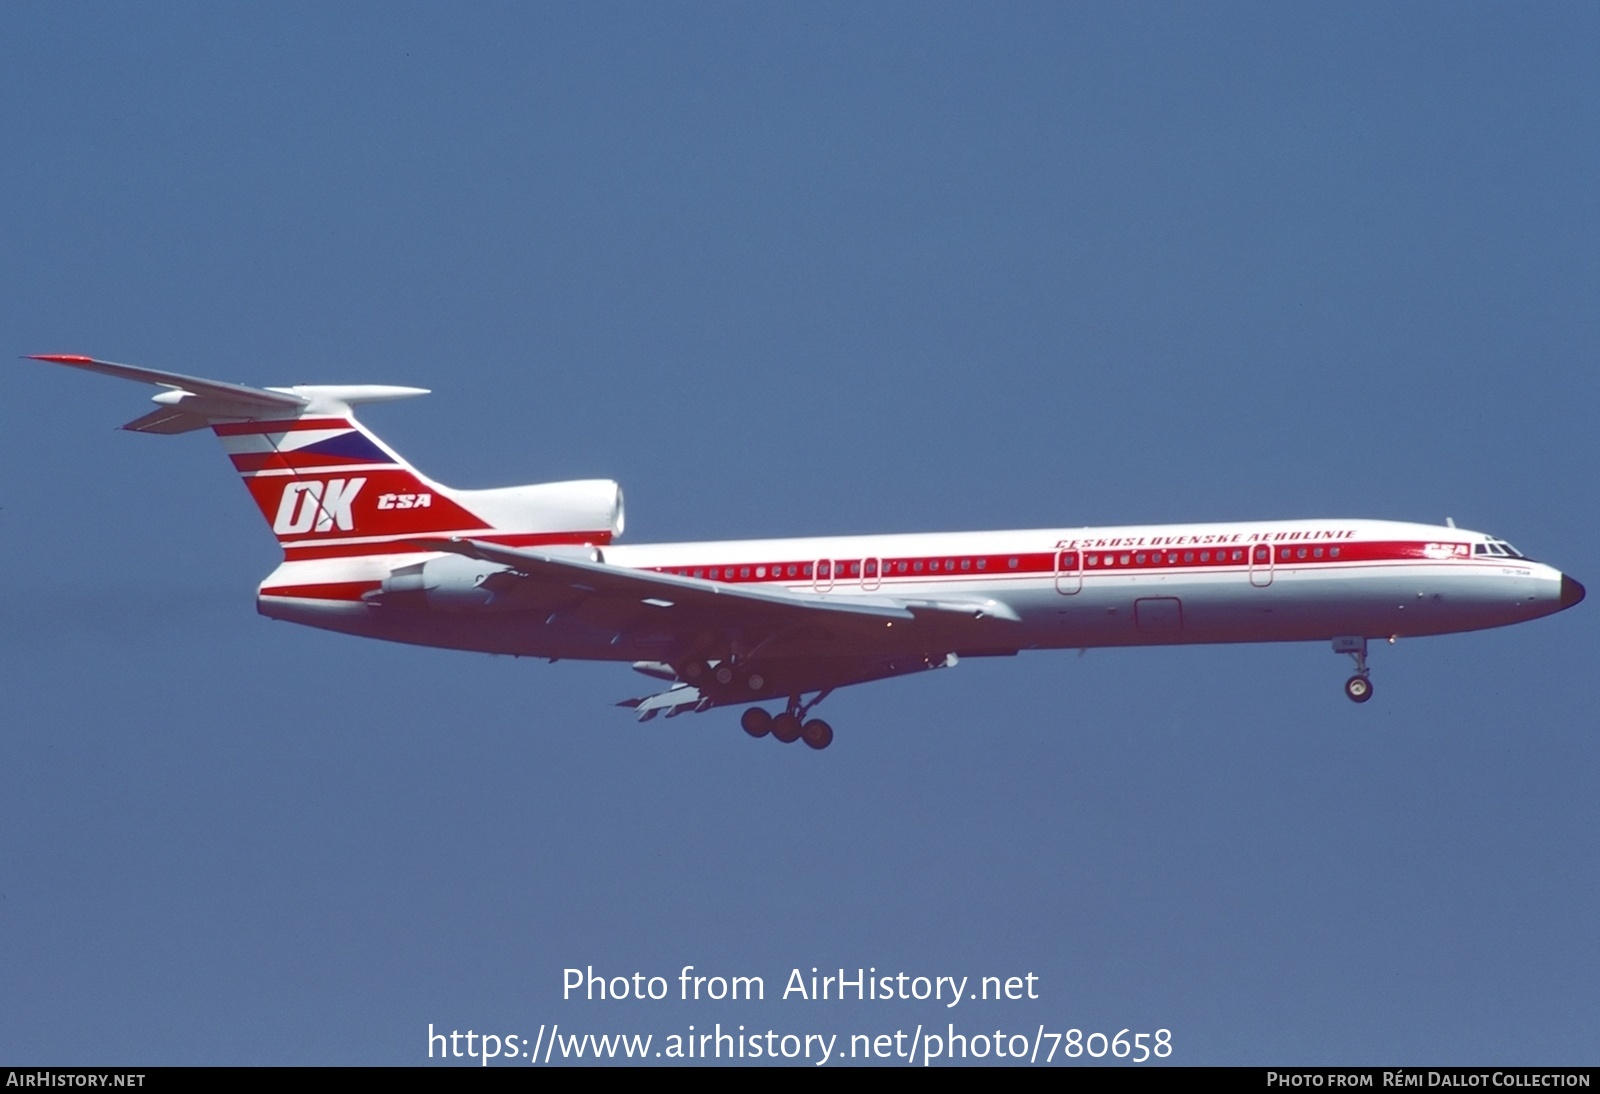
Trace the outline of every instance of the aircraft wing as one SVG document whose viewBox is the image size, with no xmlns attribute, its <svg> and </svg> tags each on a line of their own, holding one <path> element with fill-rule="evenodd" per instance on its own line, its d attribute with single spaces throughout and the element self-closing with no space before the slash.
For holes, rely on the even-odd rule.
<svg viewBox="0 0 1600 1094">
<path fill-rule="evenodd" d="M 773 587 L 751 587 L 610 565 L 591 557 L 502 546 L 468 538 L 414 540 L 415 545 L 504 566 L 539 592 L 579 598 L 588 614 L 607 617 L 625 631 L 671 633 L 689 639 L 700 636 L 735 639 L 744 655 L 780 658 L 824 652 L 870 651 L 879 654 L 895 650 L 918 651 L 935 646 L 953 648 L 949 632 L 954 625 L 969 629 L 974 621 L 988 620 L 1000 627 L 1018 618 L 1008 605 L 989 599 L 912 599 L 884 596 L 820 594 Z"/>
</svg>

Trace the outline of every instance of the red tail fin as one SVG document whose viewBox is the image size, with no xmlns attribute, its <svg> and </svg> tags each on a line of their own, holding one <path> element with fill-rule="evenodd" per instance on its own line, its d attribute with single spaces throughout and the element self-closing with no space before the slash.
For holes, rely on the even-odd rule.
<svg viewBox="0 0 1600 1094">
<path fill-rule="evenodd" d="M 286 561 L 419 553 L 411 539 L 464 534 L 516 547 L 556 543 L 605 544 L 622 531 L 623 505 L 620 489 L 610 480 L 587 480 L 484 490 L 453 490 L 428 480 L 353 418 L 352 406 L 427 394 L 424 389 L 383 385 L 356 385 L 256 388 L 74 355 L 53 354 L 35 359 L 162 387 L 157 408 L 123 427 L 138 432 L 176 434 L 211 427 L 223 444 L 285 552 Z"/>
<path fill-rule="evenodd" d="M 220 423 L 212 425 L 284 550 L 287 560 L 395 552 L 396 541 L 421 534 L 480 533 L 493 526 L 455 501 L 446 489 L 428 481 L 349 416 Z"/>
</svg>

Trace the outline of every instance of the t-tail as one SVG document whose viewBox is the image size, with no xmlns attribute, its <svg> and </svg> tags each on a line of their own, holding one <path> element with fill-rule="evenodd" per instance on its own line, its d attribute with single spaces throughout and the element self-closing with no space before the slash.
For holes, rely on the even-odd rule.
<svg viewBox="0 0 1600 1094">
<path fill-rule="evenodd" d="M 479 490 L 452 489 L 428 479 L 355 419 L 353 407 L 427 394 L 427 389 L 382 385 L 305 385 L 277 388 L 256 388 L 70 355 L 38 355 L 31 358 L 155 385 L 164 389 L 152 398 L 158 408 L 122 427 L 142 433 L 175 434 L 210 428 L 220 440 L 284 552 L 285 563 L 262 587 L 263 596 L 355 601 L 376 588 L 403 556 L 429 553 L 415 541 L 461 536 L 513 546 L 568 544 L 602 546 L 622 532 L 624 512 L 620 487 L 611 480 L 587 480 Z"/>
</svg>

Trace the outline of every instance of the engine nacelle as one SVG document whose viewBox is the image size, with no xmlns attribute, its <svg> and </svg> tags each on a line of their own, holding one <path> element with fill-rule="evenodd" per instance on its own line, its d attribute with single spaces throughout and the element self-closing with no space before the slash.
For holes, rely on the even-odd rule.
<svg viewBox="0 0 1600 1094">
<path fill-rule="evenodd" d="M 589 532 L 604 537 L 621 535 L 624 527 L 624 501 L 620 485 L 612 480 L 577 480 L 571 481 L 477 490 L 456 490 L 451 493 L 462 505 L 497 529 L 521 532 Z"/>
<path fill-rule="evenodd" d="M 380 603 L 392 606 L 465 611 L 488 608 L 495 600 L 495 593 L 485 585 L 493 575 L 506 572 L 506 567 L 456 555 L 446 555 L 395 569 L 382 583 Z"/>
</svg>

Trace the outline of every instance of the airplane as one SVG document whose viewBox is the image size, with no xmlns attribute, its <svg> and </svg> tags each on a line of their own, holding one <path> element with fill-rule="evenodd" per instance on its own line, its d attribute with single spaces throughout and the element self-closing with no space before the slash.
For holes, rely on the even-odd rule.
<svg viewBox="0 0 1600 1094">
<path fill-rule="evenodd" d="M 284 561 L 258 586 L 258 612 L 269 617 L 355 635 L 436 647 L 541 658 L 621 661 L 669 686 L 653 694 L 623 701 L 641 720 L 740 705 L 745 732 L 826 749 L 835 732 L 809 712 L 838 688 L 1022 651 L 1200 643 L 1322 641 L 1355 662 L 1344 693 L 1357 704 L 1372 698 L 1368 641 L 1469 631 L 1523 622 L 1573 607 L 1586 596 L 1581 583 L 1491 535 L 1445 526 L 1358 519 L 1334 519 L 617 545 L 625 523 L 622 489 L 612 480 L 587 480 L 484 489 L 451 489 L 424 476 L 355 419 L 354 407 L 426 394 L 426 389 L 381 385 L 315 385 L 257 388 L 69 355 L 28 357 L 157 386 L 156 409 L 122 427 L 137 433 L 178 434 L 208 428 L 217 436 L 283 549 Z M 781 702 L 776 715 L 756 703 Z"/>
</svg>

